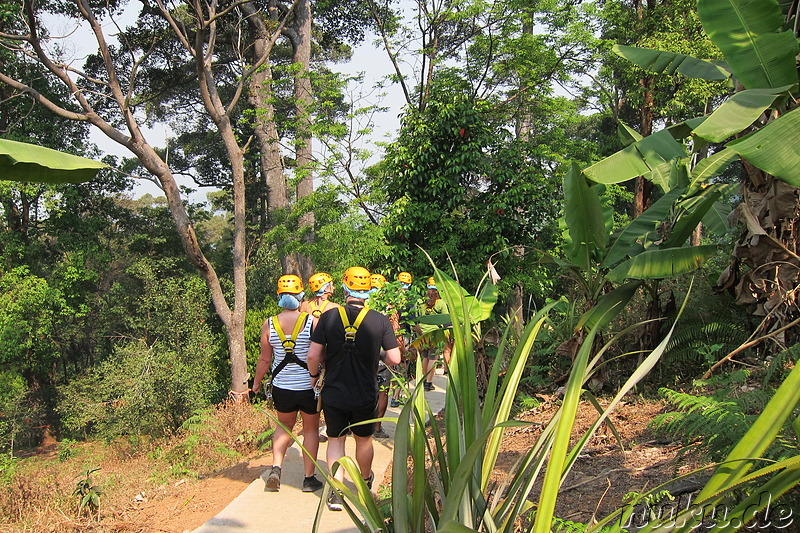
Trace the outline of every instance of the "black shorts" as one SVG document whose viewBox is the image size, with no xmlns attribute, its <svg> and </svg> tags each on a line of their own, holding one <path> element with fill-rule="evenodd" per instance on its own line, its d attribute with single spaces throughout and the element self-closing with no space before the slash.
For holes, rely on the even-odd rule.
<svg viewBox="0 0 800 533">
<path fill-rule="evenodd" d="M 281 413 L 289 413 L 299 411 L 309 414 L 317 414 L 317 401 L 312 389 L 297 391 L 278 388 L 273 386 L 272 393 L 274 405 L 276 410 Z"/>
<path fill-rule="evenodd" d="M 372 404 L 364 407 L 353 409 L 349 409 L 334 407 L 324 403 L 323 398 L 323 411 L 327 428 L 327 436 L 335 438 L 344 435 L 345 429 L 352 424 L 372 419 L 376 417 L 376 405 Z M 371 436 L 374 430 L 374 424 L 360 424 L 350 428 L 355 435 L 362 437 L 366 437 Z"/>
<path fill-rule="evenodd" d="M 391 370 L 385 366 L 380 366 L 377 375 L 377 380 L 378 386 L 380 391 L 387 391 L 390 387 L 391 381 L 393 377 Z"/>
</svg>

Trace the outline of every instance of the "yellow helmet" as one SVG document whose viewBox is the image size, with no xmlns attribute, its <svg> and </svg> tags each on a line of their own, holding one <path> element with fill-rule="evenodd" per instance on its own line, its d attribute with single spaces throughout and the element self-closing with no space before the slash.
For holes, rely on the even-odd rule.
<svg viewBox="0 0 800 533">
<path fill-rule="evenodd" d="M 277 293 L 279 294 L 288 293 L 295 294 L 303 292 L 303 286 L 301 278 L 295 275 L 282 275 L 277 282 Z"/>
<path fill-rule="evenodd" d="M 323 272 L 313 274 L 309 279 L 308 282 L 310 290 L 316 293 L 318 291 L 324 286 L 328 283 L 332 282 L 333 280 L 332 276 L 327 273 Z"/>
<path fill-rule="evenodd" d="M 436 285 L 435 278 L 432 276 L 428 278 L 427 285 L 429 286 L 436 287 Z"/>
<path fill-rule="evenodd" d="M 387 281 L 383 275 L 379 274 L 372 274 L 370 278 L 371 282 L 371 288 L 379 288 L 383 286 Z"/>
<path fill-rule="evenodd" d="M 366 268 L 354 266 L 347 269 L 344 274 L 342 280 L 346 287 L 355 291 L 368 291 L 371 287 L 370 273 Z"/>
<path fill-rule="evenodd" d="M 398 274 L 397 279 L 399 282 L 411 284 L 413 280 L 413 278 L 411 274 L 407 272 L 402 272 Z"/>
</svg>

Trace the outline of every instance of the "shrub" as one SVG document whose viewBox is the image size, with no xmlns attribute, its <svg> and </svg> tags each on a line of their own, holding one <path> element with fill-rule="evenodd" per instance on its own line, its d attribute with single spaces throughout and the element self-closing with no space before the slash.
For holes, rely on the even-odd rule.
<svg viewBox="0 0 800 533">
<path fill-rule="evenodd" d="M 43 409 L 39 402 L 35 401 L 36 389 L 29 389 L 23 377 L 12 371 L 1 371 L 0 376 L 0 452 L 10 451 L 13 455 L 14 448 L 36 445 L 40 436 L 39 427 L 43 426 L 44 414 Z"/>
<path fill-rule="evenodd" d="M 212 363 L 212 349 L 180 352 L 165 347 L 158 343 L 149 347 L 139 342 L 131 342 L 116 349 L 112 356 L 97 367 L 66 385 L 60 387 L 57 411 L 61 414 L 63 427 L 67 434 L 74 436 L 97 435 L 107 437 L 144 434 L 154 436 L 164 435 L 174 432 L 195 409 L 208 405 L 216 393 L 215 372 Z"/>
</svg>

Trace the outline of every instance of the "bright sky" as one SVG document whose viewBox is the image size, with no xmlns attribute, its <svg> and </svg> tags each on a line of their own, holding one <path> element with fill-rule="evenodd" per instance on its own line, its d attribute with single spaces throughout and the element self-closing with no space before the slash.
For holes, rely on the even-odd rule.
<svg viewBox="0 0 800 533">
<path fill-rule="evenodd" d="M 360 87 L 351 87 L 351 92 L 376 95 L 372 88 L 382 77 L 393 73 L 391 64 L 383 50 L 375 48 L 372 44 L 373 37 L 368 37 L 362 45 L 355 49 L 352 61 L 342 64 L 330 65 L 331 69 L 349 75 L 364 73 L 364 78 Z M 51 17 L 46 21 L 52 35 L 62 35 L 66 37 L 58 41 L 58 45 L 63 48 L 66 57 L 74 58 L 73 65 L 77 68 L 81 68 L 88 54 L 96 50 L 96 43 L 93 35 L 85 28 L 75 29 L 73 21 L 68 22 L 61 18 Z M 375 132 L 367 142 L 370 146 L 360 146 L 374 152 L 379 151 L 372 141 L 384 139 L 399 127 L 399 113 L 404 102 L 400 88 L 396 85 L 382 91 L 388 94 L 382 101 L 376 101 L 377 96 L 370 96 L 367 101 L 359 102 L 355 105 L 377 104 L 391 108 L 388 112 L 373 116 Z M 90 139 L 105 153 L 129 158 L 132 154 L 125 148 L 108 138 L 95 128 L 91 128 Z M 146 139 L 154 146 L 163 146 L 167 137 L 172 133 L 167 125 L 159 125 L 145 130 Z M 137 197 L 147 193 L 157 196 L 163 194 L 155 184 L 146 180 L 138 180 L 133 195 Z M 125 14 L 116 21 L 121 25 L 133 22 L 138 6 L 132 2 L 130 15 Z M 105 21 L 103 25 L 107 38 L 113 42 L 113 35 L 118 30 L 111 21 Z M 203 188 L 193 194 L 191 200 L 195 202 L 203 202 L 209 189 Z M 183 185 L 193 188 L 197 188 L 196 184 L 185 178 Z M 320 145 L 316 142 L 315 150 L 320 150 Z"/>
</svg>

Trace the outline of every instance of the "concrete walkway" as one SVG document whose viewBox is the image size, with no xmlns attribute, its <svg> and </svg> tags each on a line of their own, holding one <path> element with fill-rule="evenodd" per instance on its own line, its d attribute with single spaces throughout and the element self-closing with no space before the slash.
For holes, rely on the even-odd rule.
<svg viewBox="0 0 800 533">
<path fill-rule="evenodd" d="M 325 489 L 312 493 L 302 493 L 301 488 L 303 477 L 302 457 L 299 448 L 293 442 L 284 459 L 280 492 L 264 492 L 265 480 L 268 470 L 252 483 L 222 511 L 194 531 L 194 533 L 232 533 L 237 532 L 260 533 L 307 533 L 311 531 L 318 506 Z M 373 465 L 376 481 L 374 488 L 376 492 L 392 460 L 395 423 L 383 422 L 383 428 L 390 435 L 390 439 L 374 439 L 374 456 Z M 331 512 L 326 507 L 323 512 L 319 532 L 326 533 L 358 532 L 346 511 Z M 436 390 L 424 393 L 433 412 L 437 413 L 444 407 L 447 376 L 437 375 L 433 378 Z M 318 457 L 318 463 L 325 465 L 326 444 L 321 442 Z M 353 457 L 355 446 L 353 439 L 348 437 L 346 447 L 347 454 Z M 389 407 L 385 416 L 399 416 L 400 409 Z"/>
</svg>

